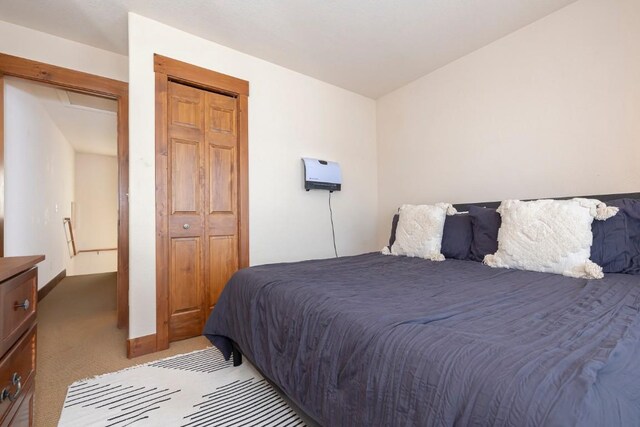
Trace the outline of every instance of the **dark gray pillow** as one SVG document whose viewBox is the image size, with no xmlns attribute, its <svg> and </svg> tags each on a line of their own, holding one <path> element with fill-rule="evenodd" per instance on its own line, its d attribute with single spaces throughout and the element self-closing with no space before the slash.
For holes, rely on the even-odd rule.
<svg viewBox="0 0 640 427">
<path fill-rule="evenodd" d="M 469 258 L 472 238 L 473 234 L 471 222 L 471 217 L 467 214 L 456 214 L 458 215 L 447 216 L 444 227 L 441 253 L 447 258 L 465 260 Z M 389 240 L 389 250 L 395 241 L 398 222 L 399 218 L 399 214 L 395 214 L 392 220 L 391 232 Z"/>
<path fill-rule="evenodd" d="M 627 228 L 626 216 L 623 211 L 619 211 L 616 215 L 604 221 L 594 220 L 592 224 L 593 242 L 591 249 L 591 260 L 602 267 L 604 273 L 622 273 L 629 265 L 630 261 L 629 242 Z"/>
<path fill-rule="evenodd" d="M 620 208 L 618 215 L 624 216 L 626 223 L 627 244 L 626 249 L 628 259 L 627 266 L 620 272 L 628 274 L 640 275 L 640 199 L 620 199 L 608 202 L 606 203 L 611 206 L 615 206 Z"/>
<path fill-rule="evenodd" d="M 389 240 L 389 246 L 388 244 L 389 249 L 390 249 L 395 241 L 396 237 L 396 231 L 398 223 L 399 218 L 399 214 L 395 214 L 392 220 L 392 224 L 391 233 Z"/>
<path fill-rule="evenodd" d="M 473 233 L 473 238 L 471 246 L 469 259 L 476 261 L 482 262 L 485 255 L 495 253 L 498 248 L 498 240 L 497 242 L 498 233 L 501 223 L 501 216 L 494 208 L 486 208 L 475 206 L 469 206 L 469 214 L 471 218 Z"/>
<path fill-rule="evenodd" d="M 443 234 L 442 245 L 441 251 L 445 258 L 449 258 L 463 260 L 469 259 L 473 234 L 471 215 L 464 213 L 446 217 Z"/>
</svg>

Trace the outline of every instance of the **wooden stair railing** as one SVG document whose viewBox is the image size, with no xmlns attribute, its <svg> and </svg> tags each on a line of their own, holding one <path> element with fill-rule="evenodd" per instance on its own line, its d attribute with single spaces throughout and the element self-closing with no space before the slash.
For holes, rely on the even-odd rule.
<svg viewBox="0 0 640 427">
<path fill-rule="evenodd" d="M 75 242 L 71 220 L 72 219 L 68 217 L 64 217 L 66 218 L 63 218 L 63 222 L 65 229 L 65 235 L 67 239 L 67 247 L 71 242 L 71 257 L 72 257 L 78 254 L 77 253 Z"/>
<path fill-rule="evenodd" d="M 67 237 L 67 245 L 71 244 L 71 257 L 75 256 L 81 253 L 94 252 L 98 253 L 108 251 L 117 251 L 117 248 L 107 248 L 89 249 L 77 250 L 74 236 L 72 223 L 70 218 L 66 217 L 62 219 L 65 227 L 65 233 Z"/>
</svg>

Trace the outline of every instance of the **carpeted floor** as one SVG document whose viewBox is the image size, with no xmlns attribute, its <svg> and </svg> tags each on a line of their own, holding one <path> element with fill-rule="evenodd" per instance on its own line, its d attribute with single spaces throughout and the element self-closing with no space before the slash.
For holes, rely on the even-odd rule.
<svg viewBox="0 0 640 427">
<path fill-rule="evenodd" d="M 126 345 L 127 331 L 116 329 L 116 273 L 67 277 L 51 292 L 42 300 L 38 307 L 38 327 L 35 411 L 35 427 L 57 426 L 68 386 L 77 380 L 121 369 L 165 357 L 205 348 L 209 343 L 204 337 L 200 337 L 173 343 L 168 350 L 133 359 L 126 359 Z"/>
</svg>

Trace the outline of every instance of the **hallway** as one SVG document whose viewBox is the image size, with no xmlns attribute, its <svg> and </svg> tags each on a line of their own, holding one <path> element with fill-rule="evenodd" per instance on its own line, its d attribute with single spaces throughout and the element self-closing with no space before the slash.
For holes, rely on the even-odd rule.
<svg viewBox="0 0 640 427">
<path fill-rule="evenodd" d="M 160 358 L 204 348 L 209 344 L 203 336 L 172 343 L 170 349 L 130 360 L 126 356 L 126 343 L 127 331 L 116 329 L 116 273 L 107 273 L 67 277 L 38 304 L 37 360 L 35 410 L 35 426 L 40 427 L 56 426 L 68 385 L 80 379 L 118 370 Z"/>
</svg>

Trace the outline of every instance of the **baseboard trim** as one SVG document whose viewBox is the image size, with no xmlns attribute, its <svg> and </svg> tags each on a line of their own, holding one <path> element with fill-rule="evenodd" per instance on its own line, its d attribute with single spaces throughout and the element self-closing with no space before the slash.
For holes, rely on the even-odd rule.
<svg viewBox="0 0 640 427">
<path fill-rule="evenodd" d="M 66 269 L 64 269 L 37 292 L 38 300 L 39 302 L 43 299 L 58 285 L 60 281 L 66 277 Z"/>
<path fill-rule="evenodd" d="M 131 359 L 137 357 L 155 352 L 156 352 L 157 348 L 156 341 L 157 337 L 156 334 L 153 334 L 145 336 L 127 339 L 127 357 Z"/>
</svg>

